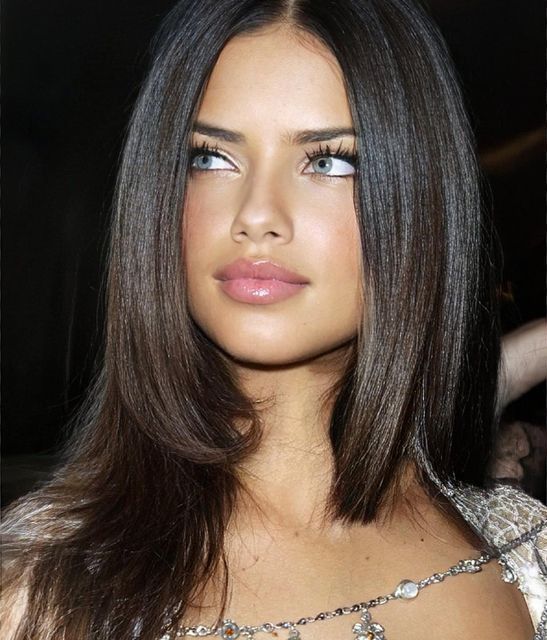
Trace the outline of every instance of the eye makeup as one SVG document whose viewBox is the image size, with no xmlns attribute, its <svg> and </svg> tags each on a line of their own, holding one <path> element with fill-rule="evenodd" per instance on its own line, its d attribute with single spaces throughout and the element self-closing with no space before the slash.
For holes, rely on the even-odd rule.
<svg viewBox="0 0 547 640">
<path fill-rule="evenodd" d="M 310 164 L 318 159 L 325 158 L 332 158 L 341 160 L 349 164 L 355 168 L 357 165 L 357 157 L 355 153 L 345 146 L 341 141 L 339 145 L 334 151 L 328 143 L 324 145 L 321 143 L 314 149 L 304 152 Z M 206 140 L 197 145 L 193 145 L 190 149 L 190 160 L 191 170 L 199 172 L 210 171 L 210 169 L 201 167 L 201 168 L 194 166 L 195 159 L 201 156 L 211 156 L 216 157 L 231 163 L 231 162 L 224 154 L 220 152 L 218 145 L 210 145 Z M 312 175 L 322 178 L 331 179 L 345 178 L 353 176 L 353 174 L 339 175 L 330 176 L 319 172 L 312 172 Z"/>
</svg>

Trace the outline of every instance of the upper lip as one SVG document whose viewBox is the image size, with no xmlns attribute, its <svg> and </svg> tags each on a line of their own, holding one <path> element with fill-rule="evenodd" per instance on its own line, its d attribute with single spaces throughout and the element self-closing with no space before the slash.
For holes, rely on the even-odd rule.
<svg viewBox="0 0 547 640">
<path fill-rule="evenodd" d="M 267 259 L 252 261 L 242 258 L 240 258 L 220 269 L 213 276 L 219 280 L 231 280 L 243 278 L 278 280 L 294 284 L 308 284 L 309 280 L 297 273 L 291 271 Z"/>
</svg>

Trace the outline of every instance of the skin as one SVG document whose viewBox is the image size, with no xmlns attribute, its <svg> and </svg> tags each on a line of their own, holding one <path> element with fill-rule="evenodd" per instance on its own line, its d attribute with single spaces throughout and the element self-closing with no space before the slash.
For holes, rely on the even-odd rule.
<svg viewBox="0 0 547 640">
<path fill-rule="evenodd" d="M 504 336 L 502 342 L 501 373 L 500 379 L 499 402 L 503 409 L 510 403 L 547 378 L 547 323 L 545 317 L 525 324 Z"/>
<path fill-rule="evenodd" d="M 290 39 L 272 35 L 253 59 L 240 59 L 237 40 L 227 45 L 215 67 L 197 118 L 199 122 L 206 122 L 245 134 L 245 143 L 229 143 L 210 136 L 195 133 L 194 142 L 217 143 L 230 162 L 216 158 L 212 170 L 194 170 L 189 186 L 185 217 L 186 221 L 188 285 L 193 316 L 212 339 L 233 357 L 247 364 L 284 365 L 306 361 L 342 347 L 354 336 L 361 315 L 358 229 L 353 202 L 353 166 L 337 158 L 328 177 L 318 171 L 317 164 L 311 165 L 305 153 L 316 150 L 319 144 L 288 144 L 284 135 L 289 131 L 335 127 L 352 128 L 352 120 L 340 73 L 327 51 L 322 56 Z M 211 273 L 238 257 L 272 259 L 312 281 L 296 297 L 270 305 L 252 305 L 234 301 L 223 294 Z M 354 150 L 355 136 L 335 137 L 329 144 Z M 251 46 L 258 41 L 253 36 L 240 39 Z M 281 59 L 292 66 L 288 75 Z M 290 100 L 279 101 L 282 95 L 291 96 Z"/>
<path fill-rule="evenodd" d="M 421 523 L 399 508 L 390 523 L 359 525 L 327 521 L 324 511 L 333 465 L 327 430 L 329 405 L 324 395 L 337 379 L 357 331 L 363 311 L 359 239 L 353 199 L 353 177 L 326 180 L 315 175 L 305 154 L 318 148 L 316 144 L 294 145 L 285 140 L 288 131 L 353 125 L 341 72 L 335 59 L 323 45 L 309 37 L 298 36 L 286 26 L 275 26 L 257 33 L 235 37 L 222 51 L 208 84 L 196 120 L 244 134 L 245 143 L 226 142 L 196 132 L 194 145 L 206 141 L 230 160 L 216 162 L 213 169 L 191 173 L 183 215 L 185 264 L 191 313 L 201 328 L 230 358 L 244 391 L 263 405 L 264 438 L 258 451 L 242 466 L 241 475 L 247 491 L 236 506 L 224 540 L 232 587 L 227 614 L 238 622 L 255 623 L 284 616 L 293 618 L 384 594 L 405 576 L 420 577 L 476 554 L 476 547 L 419 492 L 409 471 L 407 490 Z M 432 589 L 411 606 L 384 606 L 375 618 L 388 626 L 390 640 L 435 637 L 454 640 L 480 629 L 482 639 L 503 637 L 522 640 L 531 638 L 531 623 L 521 594 L 500 580 L 498 567 L 490 565 L 479 575 L 446 583 L 441 590 Z M 232 301 L 221 291 L 212 274 L 238 257 L 272 259 L 310 279 L 310 286 L 291 299 L 262 307 Z M 220 597 L 217 576 L 213 576 L 198 605 L 185 616 L 186 623 L 214 622 Z M 312 626 L 306 637 L 319 640 L 346 635 L 352 626 L 343 618 Z M 490 594 L 496 615 L 485 616 L 484 592 Z M 336 149 L 341 141 L 349 150 L 355 142 L 351 135 L 329 142 Z"/>
</svg>

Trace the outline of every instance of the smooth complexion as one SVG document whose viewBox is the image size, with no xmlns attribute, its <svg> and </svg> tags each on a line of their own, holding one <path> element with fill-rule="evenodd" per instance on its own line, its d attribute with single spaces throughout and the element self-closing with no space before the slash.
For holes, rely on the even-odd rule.
<svg viewBox="0 0 547 640">
<path fill-rule="evenodd" d="M 232 581 L 228 613 L 236 622 L 255 624 L 269 620 L 294 619 L 384 594 L 405 577 L 421 578 L 477 553 L 473 545 L 415 487 L 409 473 L 408 498 L 423 521 L 417 522 L 401 507 L 390 523 L 361 526 L 327 522 L 323 513 L 333 468 L 328 437 L 328 411 L 321 411 L 322 396 L 338 377 L 362 316 L 360 244 L 353 200 L 353 170 L 346 162 L 334 159 L 331 179 L 319 174 L 329 162 L 308 160 L 319 144 L 298 140 L 299 132 L 335 128 L 351 129 L 352 123 L 341 71 L 329 50 L 315 40 L 276 26 L 255 34 L 235 37 L 222 51 L 206 89 L 197 120 L 203 126 L 193 135 L 196 148 L 205 143 L 219 155 L 195 156 L 184 209 L 185 264 L 191 313 L 202 330 L 231 358 L 244 390 L 254 399 L 270 398 L 261 413 L 265 434 L 261 447 L 241 471 L 250 499 L 238 505 L 226 535 L 226 551 Z M 499 567 L 491 563 L 477 576 L 461 577 L 425 591 L 414 603 L 395 603 L 375 610 L 375 619 L 387 626 L 389 640 L 457 639 L 480 632 L 481 639 L 529 640 L 533 630 L 521 593 L 501 581 Z M 273 261 L 306 277 L 310 282 L 295 294 L 268 304 L 255 304 L 228 296 L 214 273 L 240 258 Z M 186 623 L 212 623 L 218 612 L 218 583 L 213 576 L 197 608 L 188 612 Z M 346 617 L 304 628 L 306 639 L 351 638 L 351 623 Z M 328 141 L 331 149 L 354 149 L 355 138 L 347 133 Z"/>
<path fill-rule="evenodd" d="M 242 142 L 228 142 L 214 135 L 194 134 L 194 143 L 216 145 L 225 159 L 209 156 L 209 169 L 194 169 L 189 185 L 185 212 L 187 265 L 190 302 L 195 319 L 217 344 L 241 362 L 265 365 L 285 365 L 315 358 L 344 345 L 354 336 L 361 314 L 358 230 L 353 201 L 353 168 L 347 161 L 332 158 L 332 170 L 323 173 L 319 162 L 311 163 L 305 154 L 318 150 L 319 143 L 298 144 L 294 139 L 300 131 L 353 127 L 341 76 L 327 51 L 320 55 L 292 40 L 274 35 L 249 58 L 241 54 L 239 39 L 232 41 L 223 51 L 210 79 L 198 116 L 198 122 L 242 134 Z M 218 267 L 242 257 L 251 260 L 271 260 L 306 277 L 311 283 L 296 297 L 267 307 L 236 303 L 224 294 L 212 275 Z M 355 136 L 343 135 L 322 143 L 354 150 Z M 202 153 L 193 164 L 201 168 L 206 163 Z M 242 43 L 255 44 L 257 37 L 240 38 Z"/>
</svg>

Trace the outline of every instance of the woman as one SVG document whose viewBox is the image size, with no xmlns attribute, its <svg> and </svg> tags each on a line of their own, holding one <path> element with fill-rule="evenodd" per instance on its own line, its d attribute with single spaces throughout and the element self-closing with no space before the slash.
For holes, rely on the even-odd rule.
<svg viewBox="0 0 547 640">
<path fill-rule="evenodd" d="M 540 575 L 547 512 L 539 503 L 510 487 L 482 488 L 493 435 L 498 347 L 488 251 L 488 225 L 483 221 L 473 143 L 448 55 L 437 32 L 419 8 L 404 0 L 321 2 L 185 0 L 174 8 L 159 34 L 152 67 L 133 114 L 120 173 L 110 256 L 105 364 L 60 470 L 48 485 L 14 505 L 5 521 L 5 638 L 172 638 L 184 635 L 330 637 L 352 632 L 359 639 L 443 637 L 448 640 L 480 630 L 481 639 L 541 637 L 545 627 Z M 310 630 L 305 617 L 322 611 Z"/>
</svg>

